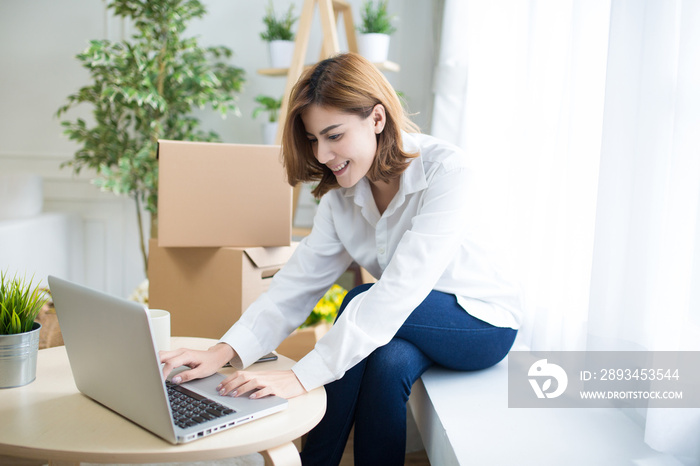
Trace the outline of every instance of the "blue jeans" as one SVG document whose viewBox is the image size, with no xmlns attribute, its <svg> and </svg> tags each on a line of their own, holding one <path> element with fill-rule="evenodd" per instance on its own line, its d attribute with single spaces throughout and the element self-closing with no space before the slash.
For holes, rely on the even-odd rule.
<svg viewBox="0 0 700 466">
<path fill-rule="evenodd" d="M 301 455 L 303 465 L 337 465 L 340 461 L 351 429 L 354 423 L 354 456 L 356 465 L 376 465 L 387 466 L 404 464 L 406 433 L 406 406 L 413 383 L 433 364 L 456 370 L 478 370 L 492 366 L 504 358 L 513 344 L 517 331 L 513 329 L 495 327 L 472 316 L 459 306 L 454 295 L 433 291 L 411 314 L 391 341 L 373 352 L 368 357 L 346 372 L 342 378 L 326 385 L 327 409 L 322 421 L 309 433 Z M 372 285 L 360 285 L 348 293 L 340 309 L 341 314 L 349 301 Z"/>
</svg>

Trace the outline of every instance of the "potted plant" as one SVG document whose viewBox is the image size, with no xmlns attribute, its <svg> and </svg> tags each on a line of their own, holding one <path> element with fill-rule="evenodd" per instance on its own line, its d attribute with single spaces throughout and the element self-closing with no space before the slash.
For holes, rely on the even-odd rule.
<svg viewBox="0 0 700 466">
<path fill-rule="evenodd" d="M 313 349 L 317 341 L 327 333 L 335 320 L 338 311 L 347 292 L 344 288 L 337 284 L 334 284 L 316 305 L 311 313 L 303 324 L 281 343 L 277 350 L 281 354 L 295 360 L 299 360 Z"/>
<path fill-rule="evenodd" d="M 147 275 L 147 237 L 157 238 L 157 192 L 158 180 L 157 141 L 163 139 L 198 141 L 220 141 L 216 133 L 199 129 L 200 121 L 193 115 L 194 111 L 208 106 L 225 117 L 228 112 L 239 114 L 236 99 L 244 81 L 244 71 L 230 64 L 231 50 L 225 47 L 199 47 L 197 38 L 184 36 L 188 21 L 204 15 L 206 11 L 199 0 L 176 2 L 169 0 L 154 0 L 135 2 L 131 0 L 111 0 L 108 5 L 115 15 L 129 20 L 135 31 L 130 40 L 115 42 L 107 40 L 93 40 L 85 51 L 76 56 L 83 67 L 88 70 L 91 82 L 68 97 L 68 103 L 58 110 L 57 115 L 62 116 L 70 109 L 84 104 L 92 108 L 92 118 L 63 121 L 64 134 L 81 145 L 72 160 L 62 165 L 72 166 L 77 174 L 84 168 L 94 169 L 98 176 L 93 182 L 100 188 L 133 198 L 136 204 L 136 211 L 144 269 Z M 150 235 L 142 219 L 142 207 L 151 214 Z"/>
<path fill-rule="evenodd" d="M 262 112 L 266 112 L 268 115 L 267 121 L 263 123 L 263 138 L 264 144 L 275 144 L 276 135 L 278 127 L 278 121 L 279 113 L 282 103 L 282 98 L 276 99 L 273 97 L 263 95 L 259 95 L 254 99 L 259 105 L 253 110 L 253 118 L 255 118 Z"/>
<path fill-rule="evenodd" d="M 278 17 L 275 13 L 271 0 L 266 10 L 266 15 L 262 18 L 266 28 L 260 35 L 262 39 L 268 43 L 270 59 L 270 66 L 273 68 L 289 68 L 293 57 L 295 36 L 291 29 L 298 18 L 293 15 L 294 4 L 291 4 L 285 15 Z"/>
<path fill-rule="evenodd" d="M 48 297 L 43 289 L 33 285 L 32 281 L 16 277 L 10 279 L 6 272 L 0 272 L 0 356 L 0 388 L 9 388 L 25 385 L 33 381 L 36 376 L 36 367 L 41 325 L 35 321 L 44 304 L 48 301 Z"/>
<path fill-rule="evenodd" d="M 376 4 L 373 0 L 368 0 L 364 2 L 361 12 L 361 25 L 357 28 L 360 33 L 357 39 L 359 53 L 369 60 L 375 63 L 381 63 L 387 61 L 390 41 L 390 35 L 394 33 L 396 29 L 392 24 L 393 17 L 388 15 L 387 8 L 388 0 L 377 0 Z"/>
</svg>

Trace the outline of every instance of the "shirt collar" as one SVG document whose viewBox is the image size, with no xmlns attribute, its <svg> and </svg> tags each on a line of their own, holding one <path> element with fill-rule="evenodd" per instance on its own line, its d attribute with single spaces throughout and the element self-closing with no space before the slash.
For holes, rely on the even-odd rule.
<svg viewBox="0 0 700 466">
<path fill-rule="evenodd" d="M 420 145 L 414 136 L 406 132 L 402 132 L 404 152 L 411 154 L 419 153 L 418 157 L 413 158 L 407 169 L 401 174 L 401 182 L 399 192 L 405 195 L 420 191 L 424 189 L 428 186 L 424 168 Z"/>
</svg>

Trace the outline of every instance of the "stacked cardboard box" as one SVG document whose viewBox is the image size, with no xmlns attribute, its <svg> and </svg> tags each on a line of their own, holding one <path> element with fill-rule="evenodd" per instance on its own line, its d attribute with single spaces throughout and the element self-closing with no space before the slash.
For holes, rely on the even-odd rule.
<svg viewBox="0 0 700 466">
<path fill-rule="evenodd" d="M 268 289 L 271 277 L 287 262 L 296 245 L 282 247 L 261 247 L 239 248 L 229 247 L 213 248 L 209 247 L 167 248 L 159 246 L 156 239 L 152 239 L 149 248 L 149 307 L 164 309 L 171 311 L 171 331 L 173 335 L 220 338 L 258 296 Z"/>
<path fill-rule="evenodd" d="M 158 152 L 159 163 L 158 214 L 158 245 L 162 247 L 256 247 L 289 246 L 291 239 L 292 209 L 292 188 L 287 184 L 279 146 L 226 144 L 171 141 L 160 140 Z"/>
<path fill-rule="evenodd" d="M 281 162 L 279 146 L 248 145 L 165 141 L 159 142 L 159 214 L 158 237 L 149 243 L 149 307 L 167 309 L 171 314 L 171 330 L 173 335 L 219 338 L 269 285 L 270 279 L 290 258 L 296 246 L 291 243 L 292 189 L 287 183 Z"/>
</svg>

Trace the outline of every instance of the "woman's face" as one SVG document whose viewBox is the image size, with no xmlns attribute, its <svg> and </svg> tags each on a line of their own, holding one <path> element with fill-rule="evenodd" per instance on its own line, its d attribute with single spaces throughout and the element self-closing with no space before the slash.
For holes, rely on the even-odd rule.
<svg viewBox="0 0 700 466">
<path fill-rule="evenodd" d="M 385 122 L 385 110 L 381 104 L 377 104 L 370 115 L 364 119 L 354 114 L 345 113 L 333 108 L 323 107 L 313 105 L 303 112 L 301 116 L 305 129 L 307 137 L 311 142 L 315 158 L 322 164 L 326 165 L 334 174 L 340 186 L 346 188 L 352 187 L 367 174 L 372 165 L 377 149 L 377 135 L 383 130 Z"/>
</svg>

